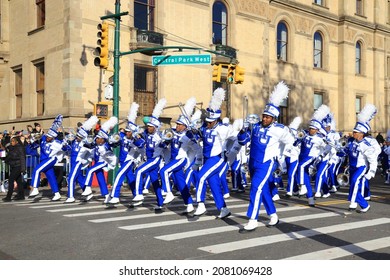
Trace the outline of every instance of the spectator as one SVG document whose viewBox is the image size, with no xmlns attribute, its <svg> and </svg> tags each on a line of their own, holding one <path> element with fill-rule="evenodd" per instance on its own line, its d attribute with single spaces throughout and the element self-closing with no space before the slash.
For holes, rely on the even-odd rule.
<svg viewBox="0 0 390 280">
<path fill-rule="evenodd" d="M 17 181 L 18 194 L 13 198 L 16 200 L 23 200 L 25 199 L 23 183 L 23 176 L 26 170 L 26 159 L 24 146 L 22 144 L 19 137 L 11 137 L 10 144 L 7 148 L 7 155 L 5 161 L 9 166 L 10 170 L 8 189 L 7 195 L 3 199 L 4 202 L 10 202 L 14 189 L 14 182 Z"/>
<path fill-rule="evenodd" d="M 378 135 L 376 137 L 377 142 L 381 145 L 383 145 L 383 144 L 385 141 L 384 137 L 380 134 L 382 133 L 378 133 Z"/>
</svg>

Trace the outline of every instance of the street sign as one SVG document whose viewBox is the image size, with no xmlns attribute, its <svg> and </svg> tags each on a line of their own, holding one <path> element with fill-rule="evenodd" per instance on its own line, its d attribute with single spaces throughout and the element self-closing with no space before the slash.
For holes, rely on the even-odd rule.
<svg viewBox="0 0 390 280">
<path fill-rule="evenodd" d="M 155 66 L 180 65 L 192 65 L 207 64 L 211 64 L 211 55 L 209 54 L 192 54 L 190 55 L 166 55 L 152 56 L 152 65 Z"/>
</svg>

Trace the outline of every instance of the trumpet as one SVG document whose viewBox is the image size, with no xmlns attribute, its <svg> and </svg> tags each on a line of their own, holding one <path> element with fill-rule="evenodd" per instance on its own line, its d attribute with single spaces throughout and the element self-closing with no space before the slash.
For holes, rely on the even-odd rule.
<svg viewBox="0 0 390 280">
<path fill-rule="evenodd" d="M 119 142 L 121 138 L 119 134 L 117 133 L 110 135 L 109 139 L 108 140 L 109 143 L 111 144 L 115 144 Z"/>
<path fill-rule="evenodd" d="M 257 123 L 260 122 L 260 118 L 259 115 L 255 114 L 249 114 L 246 118 L 245 120 L 250 124 L 252 124 L 252 125 Z"/>
<path fill-rule="evenodd" d="M 65 140 L 67 142 L 72 142 L 74 139 L 75 141 L 76 135 L 72 133 L 68 133 L 65 137 L 64 141 Z"/>
<path fill-rule="evenodd" d="M 162 134 L 162 139 L 165 141 L 171 141 L 174 135 L 172 128 L 167 128 L 169 129 L 165 129 Z"/>
<path fill-rule="evenodd" d="M 282 176 L 282 172 L 281 169 L 277 168 L 272 174 L 274 178 L 280 178 Z"/>
<path fill-rule="evenodd" d="M 43 134 L 39 133 L 33 133 L 31 134 L 30 135 L 30 140 L 31 142 L 35 142 L 40 140 L 42 138 Z"/>
<path fill-rule="evenodd" d="M 296 136 L 296 137 L 298 140 L 302 140 L 307 134 L 306 133 L 304 130 L 298 130 Z"/>
<path fill-rule="evenodd" d="M 249 169 L 248 164 L 246 163 L 242 163 L 240 168 L 241 172 L 246 173 L 248 173 Z"/>
</svg>

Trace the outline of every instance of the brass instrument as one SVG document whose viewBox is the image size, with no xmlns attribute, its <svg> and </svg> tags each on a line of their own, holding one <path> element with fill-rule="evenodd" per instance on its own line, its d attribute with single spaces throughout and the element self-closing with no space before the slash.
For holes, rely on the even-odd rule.
<svg viewBox="0 0 390 280">
<path fill-rule="evenodd" d="M 310 165 L 308 169 L 308 173 L 310 176 L 314 176 L 316 174 L 317 170 L 316 166 L 312 165 Z"/>
<path fill-rule="evenodd" d="M 165 129 L 162 134 L 162 139 L 165 141 L 171 141 L 174 135 L 174 133 L 172 129 L 173 128 L 167 128 L 169 129 Z"/>
<path fill-rule="evenodd" d="M 110 135 L 108 141 L 111 144 L 115 144 L 119 142 L 120 140 L 121 139 L 119 134 L 117 133 Z"/>
<path fill-rule="evenodd" d="M 347 186 L 349 183 L 349 166 L 347 166 L 344 171 L 344 172 L 337 175 L 337 182 L 338 182 L 340 186 Z"/>
<path fill-rule="evenodd" d="M 85 143 L 89 145 L 93 144 L 94 142 L 94 137 L 92 135 L 88 135 L 84 140 Z"/>
<path fill-rule="evenodd" d="M 246 173 L 248 173 L 249 169 L 248 164 L 246 163 L 242 163 L 240 168 L 241 172 Z"/>
<path fill-rule="evenodd" d="M 259 122 L 260 122 L 260 118 L 259 115 L 255 114 L 250 114 L 246 117 L 246 121 L 250 124 L 255 124 Z"/>
<path fill-rule="evenodd" d="M 296 137 L 298 140 L 302 140 L 307 134 L 306 133 L 304 130 L 298 130 L 296 136 Z"/>
<path fill-rule="evenodd" d="M 31 134 L 30 135 L 30 140 L 31 142 L 35 142 L 40 140 L 42 138 L 43 134 L 39 133 L 33 133 Z"/>
<path fill-rule="evenodd" d="M 282 176 L 282 172 L 280 168 L 277 168 L 272 174 L 273 177 L 276 178 L 280 178 Z"/>
</svg>

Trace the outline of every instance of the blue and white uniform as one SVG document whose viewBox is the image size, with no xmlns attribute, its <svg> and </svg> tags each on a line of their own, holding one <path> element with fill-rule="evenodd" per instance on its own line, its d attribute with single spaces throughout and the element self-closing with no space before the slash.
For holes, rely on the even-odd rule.
<svg viewBox="0 0 390 280">
<path fill-rule="evenodd" d="M 110 196 L 114 198 L 119 198 L 120 194 L 120 190 L 124 180 L 126 178 L 134 197 L 135 193 L 135 180 L 134 167 L 135 163 L 139 158 L 142 154 L 143 150 L 142 147 L 145 141 L 141 138 L 136 139 L 132 137 L 130 138 L 126 137 L 126 133 L 120 132 L 120 148 L 119 159 L 120 167 L 117 174 L 112 187 Z"/>
<path fill-rule="evenodd" d="M 173 137 L 170 142 L 171 155 L 170 159 L 160 171 L 160 176 L 162 184 L 162 188 L 167 190 L 168 193 L 171 192 L 170 180 L 169 179 L 171 175 L 182 196 L 183 201 L 186 206 L 193 203 L 192 197 L 191 197 L 188 185 L 186 184 L 184 171 L 188 168 L 190 163 L 193 161 L 198 165 L 201 165 L 202 161 L 202 150 L 201 148 L 194 139 L 190 139 L 186 134 L 186 131 L 178 132 L 173 129 Z"/>
<path fill-rule="evenodd" d="M 150 134 L 147 131 L 143 132 L 143 137 L 142 137 L 145 141 L 142 146 L 145 150 L 146 157 L 146 161 L 137 168 L 135 174 L 136 178 L 135 185 L 135 196 L 133 201 L 142 201 L 143 197 L 142 192 L 144 184 L 144 178 L 148 175 L 150 176 L 150 180 L 155 192 L 156 196 L 157 206 L 163 206 L 163 199 L 161 186 L 159 180 L 159 173 L 160 165 L 162 158 L 163 150 L 162 139 L 160 133 L 156 130 L 154 133 Z"/>
<path fill-rule="evenodd" d="M 250 194 L 250 200 L 247 215 L 250 219 L 257 221 L 261 203 L 263 203 L 269 216 L 277 212 L 273 202 L 269 187 L 269 181 L 275 168 L 276 156 L 281 154 L 281 144 L 285 144 L 285 151 L 283 154 L 288 155 L 294 142 L 294 138 L 287 127 L 281 124 L 276 123 L 272 123 L 267 127 L 263 127 L 260 122 L 255 124 L 245 132 L 238 134 L 239 144 L 244 145 L 250 141 L 249 170 L 252 180 Z"/>
<path fill-rule="evenodd" d="M 364 138 L 360 141 L 354 140 L 347 143 L 346 151 L 349 159 L 350 179 L 350 189 L 348 199 L 351 203 L 350 209 L 356 208 L 356 203 L 359 204 L 362 209 L 368 208 L 368 202 L 364 198 L 362 191 L 366 180 L 365 175 L 367 173 L 375 174 L 377 167 L 377 155 L 376 147 L 368 139 Z"/>
<path fill-rule="evenodd" d="M 45 173 L 46 177 L 51 188 L 53 193 L 58 193 L 59 191 L 57 182 L 56 177 L 54 171 L 54 166 L 57 162 L 62 160 L 64 155 L 62 148 L 62 142 L 56 139 L 49 142 L 47 140 L 48 135 L 43 135 L 40 140 L 40 162 L 35 168 L 32 175 L 31 186 L 38 189 L 40 181 L 40 174 L 41 172 Z"/>
<path fill-rule="evenodd" d="M 203 155 L 204 163 L 197 175 L 196 197 L 197 203 L 204 203 L 206 194 L 207 182 L 209 186 L 215 202 L 217 209 L 220 210 L 224 207 L 227 207 L 222 193 L 220 173 L 225 164 L 224 155 L 224 149 L 225 141 L 228 136 L 228 127 L 218 122 L 212 129 L 208 129 L 205 125 L 200 128 L 203 144 Z"/>
</svg>

